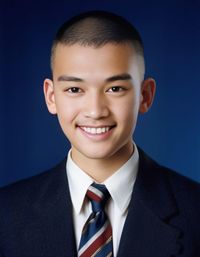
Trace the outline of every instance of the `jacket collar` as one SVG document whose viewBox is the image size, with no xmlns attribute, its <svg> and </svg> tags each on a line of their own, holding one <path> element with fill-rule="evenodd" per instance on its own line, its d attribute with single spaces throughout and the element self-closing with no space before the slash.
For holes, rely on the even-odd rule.
<svg viewBox="0 0 200 257">
<path fill-rule="evenodd" d="M 72 209 L 72 205 L 70 197 L 68 183 L 66 173 L 66 159 L 58 165 L 58 166 L 51 170 L 45 173 L 43 177 L 39 183 L 41 184 L 40 188 L 38 192 L 36 190 L 34 197 L 35 201 L 33 204 L 33 213 L 38 219 L 39 224 L 43 224 L 40 227 L 40 233 L 38 236 L 37 249 L 42 249 L 41 252 L 45 252 L 44 256 L 53 257 L 57 256 L 62 257 L 70 256 L 71 257 L 77 257 L 75 239 L 73 226 Z"/>
<path fill-rule="evenodd" d="M 126 256 L 127 257 L 142 257 L 151 256 L 158 257 L 162 256 L 164 257 L 175 256 L 180 250 L 180 244 L 179 239 L 181 231 L 171 225 L 174 217 L 178 214 L 178 209 L 168 177 L 168 176 L 157 163 L 150 159 L 143 151 L 139 149 L 139 153 L 140 159 L 138 176 L 134 188 L 127 218 L 124 228 L 118 253 L 118 257 Z"/>
<path fill-rule="evenodd" d="M 180 231 L 172 225 L 174 217 L 178 216 L 178 208 L 167 174 L 163 173 L 161 167 L 148 157 L 139 149 L 139 154 L 140 158 L 138 175 L 135 184 L 129 208 L 129 212 L 127 217 L 122 235 L 118 253 L 118 257 L 144 257 L 148 256 L 161 257 L 159 256 L 168 257 L 172 255 L 176 256 L 180 249 L 179 239 L 180 235 Z M 45 175 L 40 179 L 44 181 L 42 189 L 34 194 L 33 204 L 34 206 L 34 211 L 33 215 L 40 217 L 39 223 L 43 225 L 40 229 L 40 234 L 37 245 L 38 249 L 42 249 L 46 248 L 45 252 L 46 256 L 51 257 L 59 256 L 60 257 L 68 256 L 73 257 L 77 256 L 73 225 L 72 210 L 72 205 L 70 197 L 68 183 L 66 173 L 66 158 L 62 163 Z M 49 235 L 44 237 L 41 235 Z"/>
</svg>

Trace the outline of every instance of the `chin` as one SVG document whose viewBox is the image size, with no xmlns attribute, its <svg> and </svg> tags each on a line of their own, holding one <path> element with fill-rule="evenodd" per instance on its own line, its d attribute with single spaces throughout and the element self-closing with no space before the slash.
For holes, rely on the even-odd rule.
<svg viewBox="0 0 200 257">
<path fill-rule="evenodd" d="M 82 154 L 88 158 L 91 159 L 103 160 L 108 159 L 115 155 L 115 150 L 113 149 L 107 149 L 107 151 L 104 147 L 104 149 L 95 149 L 93 152 L 90 148 L 90 151 L 83 151 Z"/>
<path fill-rule="evenodd" d="M 108 158 L 108 155 L 104 153 L 100 154 L 102 153 L 86 153 L 84 155 L 89 159 L 93 159 L 100 160 L 103 159 L 101 160 L 106 159 Z"/>
</svg>

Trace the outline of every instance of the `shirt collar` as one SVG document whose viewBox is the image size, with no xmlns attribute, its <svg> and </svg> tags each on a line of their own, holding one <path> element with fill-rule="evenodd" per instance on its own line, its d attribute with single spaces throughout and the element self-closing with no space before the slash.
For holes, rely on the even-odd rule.
<svg viewBox="0 0 200 257">
<path fill-rule="evenodd" d="M 114 202 L 119 210 L 123 213 L 127 210 L 131 197 L 138 170 L 139 160 L 139 156 L 137 148 L 134 143 L 134 152 L 128 161 L 119 169 L 103 183 L 107 188 Z M 66 166 L 68 180 L 70 193 L 73 206 L 76 213 L 79 214 L 82 208 L 85 196 L 89 186 L 95 181 L 90 177 L 75 164 L 71 157 L 71 151 L 69 151 Z"/>
<path fill-rule="evenodd" d="M 138 150 L 135 144 L 134 145 L 134 152 L 127 162 L 111 176 L 107 179 L 104 183 L 108 190 L 114 202 L 119 210 L 123 213 L 126 211 L 130 202 L 131 197 L 134 185 L 138 171 L 139 163 L 139 155 Z"/>
<path fill-rule="evenodd" d="M 93 179 L 88 176 L 85 172 L 80 169 L 72 159 L 71 156 L 71 149 L 68 154 L 68 157 L 66 167 L 70 193 L 73 206 L 77 214 L 80 213 L 84 200 L 86 193 L 89 187 L 93 182 Z"/>
</svg>

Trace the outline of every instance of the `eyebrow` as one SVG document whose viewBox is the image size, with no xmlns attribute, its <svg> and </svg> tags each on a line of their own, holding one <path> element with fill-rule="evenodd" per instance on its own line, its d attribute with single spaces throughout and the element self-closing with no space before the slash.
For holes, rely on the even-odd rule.
<svg viewBox="0 0 200 257">
<path fill-rule="evenodd" d="M 115 75 L 104 80 L 107 82 L 112 82 L 120 80 L 130 80 L 132 79 L 131 75 L 127 73 L 125 73 L 121 74 Z M 84 82 L 84 80 L 80 78 L 72 76 L 64 75 L 60 75 L 62 76 L 59 76 L 57 80 L 60 82 L 61 81 L 76 82 Z"/>
<path fill-rule="evenodd" d="M 79 82 L 83 82 L 84 80 L 80 78 L 72 76 L 62 75 L 60 76 L 59 76 L 57 80 L 60 81 L 64 81 Z"/>
<path fill-rule="evenodd" d="M 132 78 L 130 74 L 126 73 L 123 74 L 115 75 L 106 79 L 106 82 L 112 82 L 120 80 L 131 80 Z"/>
</svg>

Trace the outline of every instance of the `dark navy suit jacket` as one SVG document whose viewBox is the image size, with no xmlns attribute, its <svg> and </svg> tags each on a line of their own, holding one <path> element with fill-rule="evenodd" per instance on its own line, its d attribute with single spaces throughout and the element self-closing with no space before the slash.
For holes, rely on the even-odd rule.
<svg viewBox="0 0 200 257">
<path fill-rule="evenodd" d="M 117 257 L 196 257 L 200 257 L 200 188 L 199 184 L 191 181 L 179 175 L 174 172 L 159 165 L 148 157 L 140 150 L 139 152 L 140 158 L 139 171 L 134 188 L 128 214 L 123 231 Z M 36 176 L 0 189 L 0 257 L 77 257 L 73 226 L 72 213 L 72 205 L 70 197 L 65 167 L 66 159 L 63 162 L 53 169 Z"/>
</svg>

